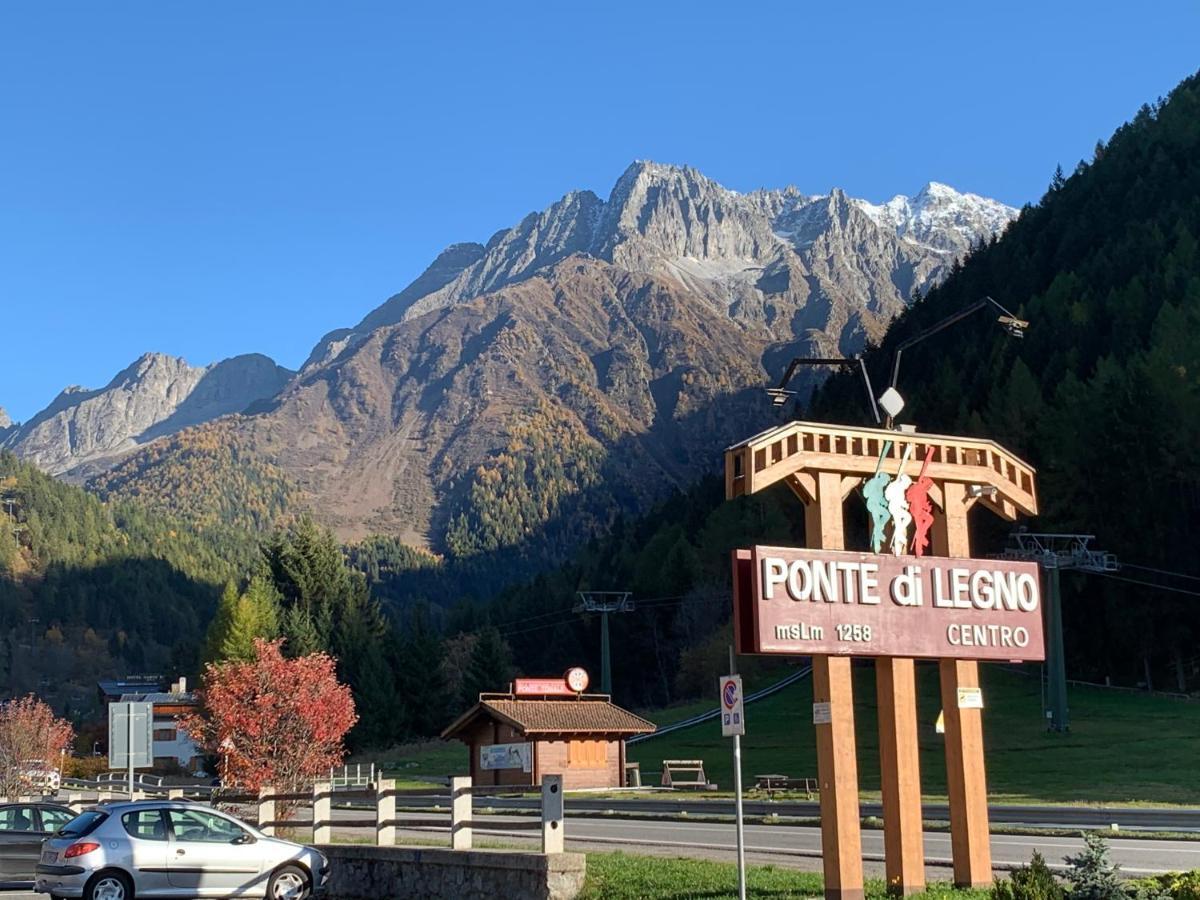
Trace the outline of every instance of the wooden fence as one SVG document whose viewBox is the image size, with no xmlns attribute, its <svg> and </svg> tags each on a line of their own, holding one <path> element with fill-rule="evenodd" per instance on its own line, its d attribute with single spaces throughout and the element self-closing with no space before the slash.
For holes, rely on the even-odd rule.
<svg viewBox="0 0 1200 900">
<path fill-rule="evenodd" d="M 397 789 L 394 779 L 377 779 L 373 785 L 352 789 L 335 789 L 331 781 L 316 782 L 310 790 L 288 793 L 266 786 L 256 794 L 213 792 L 210 798 L 195 801 L 235 810 L 239 817 L 255 824 L 264 834 L 274 835 L 279 828 L 311 826 L 313 844 L 332 843 L 334 829 L 372 829 L 376 846 L 395 846 L 398 830 L 437 827 L 436 814 L 442 811 L 439 803 L 430 809 L 436 818 L 397 815 L 404 798 L 446 799 L 451 849 L 471 850 L 475 831 L 541 831 L 541 853 L 562 853 L 564 848 L 564 801 L 561 775 L 547 775 L 542 778 L 538 816 L 516 821 L 500 821 L 487 817 L 476 818 L 473 811 L 473 797 L 514 793 L 513 787 L 473 786 L 470 777 L 451 777 L 448 794 L 432 793 L 425 789 Z M 129 792 L 112 790 L 112 785 L 97 783 L 92 791 L 62 791 L 56 799 L 78 810 L 94 804 L 129 800 Z M 186 800 L 185 789 L 165 787 L 158 790 L 135 790 L 132 800 Z M 17 803 L 56 798 L 17 797 Z M 348 814 L 335 818 L 335 808 Z M 285 809 L 291 814 L 281 819 L 280 812 Z M 308 811 L 309 816 L 301 819 L 297 814 Z"/>
</svg>

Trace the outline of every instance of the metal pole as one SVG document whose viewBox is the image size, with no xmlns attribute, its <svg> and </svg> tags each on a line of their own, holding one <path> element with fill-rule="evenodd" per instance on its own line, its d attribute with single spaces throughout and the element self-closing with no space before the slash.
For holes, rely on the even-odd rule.
<svg viewBox="0 0 1200 900">
<path fill-rule="evenodd" d="M 746 900 L 746 881 L 744 839 L 744 831 L 740 735 L 733 735 L 733 761 L 737 855 L 738 895 L 739 900 Z M 736 674 L 736 664 L 733 646 L 729 646 L 730 674 Z"/>
<path fill-rule="evenodd" d="M 602 663 L 601 686 L 602 693 L 612 695 L 611 670 L 609 626 L 609 613 L 605 609 L 602 613 L 601 628 L 601 645 Z"/>
<path fill-rule="evenodd" d="M 1064 638 L 1061 602 L 1060 577 L 1059 569 L 1056 565 L 1048 570 L 1050 586 L 1047 611 L 1049 638 L 1049 694 L 1052 717 L 1051 722 L 1052 729 L 1059 732 L 1069 731 L 1069 720 L 1067 707 Z"/>
<path fill-rule="evenodd" d="M 131 802 L 134 797 L 134 747 L 135 731 L 133 706 L 131 703 L 127 708 L 128 737 L 127 750 L 128 774 L 128 788 Z"/>
</svg>

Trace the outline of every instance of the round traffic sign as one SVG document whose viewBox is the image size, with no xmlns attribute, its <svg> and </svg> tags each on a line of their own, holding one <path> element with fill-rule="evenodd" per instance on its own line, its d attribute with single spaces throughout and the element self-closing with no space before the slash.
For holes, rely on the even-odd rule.
<svg viewBox="0 0 1200 900">
<path fill-rule="evenodd" d="M 733 680 L 726 682 L 723 690 L 722 697 L 723 703 L 726 708 L 732 709 L 736 703 L 737 695 L 737 685 Z"/>
</svg>

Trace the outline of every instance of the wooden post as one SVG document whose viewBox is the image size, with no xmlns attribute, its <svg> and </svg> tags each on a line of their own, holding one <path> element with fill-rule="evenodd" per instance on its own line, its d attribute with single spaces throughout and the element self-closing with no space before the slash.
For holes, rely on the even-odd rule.
<svg viewBox="0 0 1200 900">
<path fill-rule="evenodd" d="M 257 815 L 258 829 L 263 833 L 269 836 L 274 836 L 276 832 L 275 824 L 277 813 L 274 795 L 275 787 L 268 785 L 263 785 L 258 792 Z"/>
<path fill-rule="evenodd" d="M 828 722 L 815 725 L 817 743 L 825 897 L 829 900 L 860 900 L 864 896 L 851 660 L 845 657 L 813 656 L 813 690 L 814 712 L 819 704 L 828 704 Z M 834 472 L 819 472 L 814 481 L 815 495 L 805 508 L 808 546 L 825 549 L 842 549 L 844 545 L 843 501 L 845 496 L 842 476 Z"/>
<path fill-rule="evenodd" d="M 313 844 L 328 844 L 332 842 L 333 831 L 332 822 L 332 782 L 316 782 L 313 787 L 313 802 L 312 807 L 313 829 Z"/>
<path fill-rule="evenodd" d="M 542 830 L 542 854 L 564 853 L 565 832 L 564 823 L 564 800 L 561 774 L 543 775 L 542 784 L 541 810 Z"/>
<path fill-rule="evenodd" d="M 376 803 L 376 846 L 393 846 L 396 842 L 396 828 L 395 824 L 397 799 L 395 789 L 396 783 L 394 779 L 378 779 L 376 787 L 377 792 Z"/>
<path fill-rule="evenodd" d="M 471 778 L 463 776 L 451 777 L 451 850 L 469 850 L 472 846 L 472 830 L 471 825 L 472 807 Z"/>
<path fill-rule="evenodd" d="M 923 891 L 925 884 L 923 834 L 917 724 L 915 667 L 913 659 L 895 658 L 877 658 L 876 667 L 886 879 L 889 892 L 904 895 Z"/>
<path fill-rule="evenodd" d="M 946 659 L 939 662 L 951 828 L 954 881 L 957 886 L 983 888 L 992 883 L 992 872 L 981 708 L 959 709 L 959 688 L 979 689 L 978 662 Z M 935 519 L 932 536 L 935 555 L 965 558 L 971 556 L 967 515 L 973 500 L 967 496 L 965 484 L 946 481 L 943 485 L 943 515 Z"/>
</svg>

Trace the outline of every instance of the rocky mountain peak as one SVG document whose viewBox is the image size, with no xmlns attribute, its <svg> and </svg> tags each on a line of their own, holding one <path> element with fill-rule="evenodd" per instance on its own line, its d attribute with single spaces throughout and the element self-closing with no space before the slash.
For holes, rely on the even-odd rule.
<svg viewBox="0 0 1200 900">
<path fill-rule="evenodd" d="M 67 388 L 44 410 L 20 426 L 8 430 L 4 437 L 4 445 L 52 474 L 60 474 L 87 463 L 96 463 L 124 454 L 143 442 L 233 412 L 240 412 L 254 402 L 275 396 L 294 374 L 260 354 L 248 354 L 203 367 L 190 366 L 185 359 L 161 353 L 146 353 L 121 370 L 103 389 Z"/>
<path fill-rule="evenodd" d="M 913 197 L 900 195 L 881 205 L 849 197 L 840 187 L 818 196 L 805 196 L 795 187 L 742 194 L 728 189 L 691 167 L 640 160 L 629 165 L 603 200 L 589 190 L 571 191 L 549 206 L 494 234 L 486 244 L 455 244 L 445 250 L 418 279 L 351 328 L 329 333 L 315 348 L 303 370 L 327 364 L 355 347 L 372 331 L 542 275 L 573 254 L 598 258 L 633 273 L 661 275 L 681 282 L 720 309 L 756 322 L 778 322 L 763 285 L 795 284 L 809 272 L 809 289 L 851 307 L 867 305 L 878 315 L 894 316 L 917 288 L 925 289 L 977 240 L 999 232 L 1017 212 L 1001 204 L 930 181 Z M 838 291 L 824 286 L 824 274 L 812 282 L 814 268 L 844 283 Z M 848 281 L 838 274 L 850 269 L 858 273 Z M 854 352 L 857 330 L 844 351 Z"/>
</svg>

